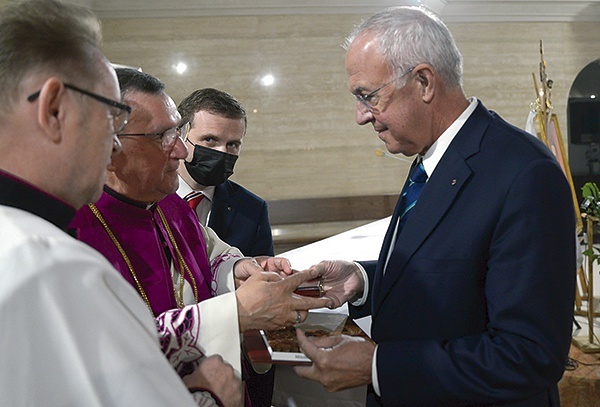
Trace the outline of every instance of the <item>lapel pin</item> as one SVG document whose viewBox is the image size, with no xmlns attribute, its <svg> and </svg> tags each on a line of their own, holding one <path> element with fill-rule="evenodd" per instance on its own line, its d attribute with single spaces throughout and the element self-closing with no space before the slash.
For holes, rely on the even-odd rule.
<svg viewBox="0 0 600 407">
<path fill-rule="evenodd" d="M 456 185 L 457 181 L 458 180 L 454 179 L 451 181 L 451 185 L 453 186 Z"/>
</svg>

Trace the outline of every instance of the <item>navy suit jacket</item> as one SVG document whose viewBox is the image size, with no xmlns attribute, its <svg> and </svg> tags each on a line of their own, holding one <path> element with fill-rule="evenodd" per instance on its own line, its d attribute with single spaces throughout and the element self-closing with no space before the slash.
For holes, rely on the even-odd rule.
<svg viewBox="0 0 600 407">
<path fill-rule="evenodd" d="M 273 256 L 274 252 L 272 235 L 268 215 L 267 203 L 261 198 L 235 182 L 228 180 L 216 187 L 213 199 L 208 226 L 214 230 L 220 238 L 230 245 L 239 248 L 244 255 L 253 257 L 263 255 Z"/>
<path fill-rule="evenodd" d="M 377 364 L 381 399 L 369 388 L 367 405 L 372 406 L 472 406 L 493 405 L 538 407 L 559 405 L 557 384 L 563 373 L 570 345 L 575 287 L 575 219 L 570 188 L 556 160 L 540 141 L 505 122 L 480 103 L 454 139 L 431 175 L 397 241 L 384 276 L 382 270 L 398 214 L 394 213 L 378 262 L 363 264 L 369 274 L 369 299 L 362 308 L 351 307 L 352 317 L 372 314 L 372 337 L 378 343 Z"/>
</svg>

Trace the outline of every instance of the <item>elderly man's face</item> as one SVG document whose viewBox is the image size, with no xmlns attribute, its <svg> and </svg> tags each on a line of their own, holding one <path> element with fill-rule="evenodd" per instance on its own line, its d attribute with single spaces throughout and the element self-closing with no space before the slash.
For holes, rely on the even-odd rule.
<svg viewBox="0 0 600 407">
<path fill-rule="evenodd" d="M 427 123 L 420 122 L 419 97 L 420 88 L 414 72 L 408 72 L 404 77 L 395 82 L 390 83 L 394 78 L 392 70 L 388 66 L 370 33 L 363 33 L 357 37 L 348 49 L 346 60 L 346 69 L 348 76 L 348 87 L 353 94 L 365 96 L 381 87 L 377 94 L 377 108 L 370 111 L 360 102 L 356 102 L 356 120 L 359 125 L 371 123 L 375 131 L 391 153 L 402 153 L 408 156 L 420 153 L 431 145 L 431 140 L 425 140 L 420 128 Z M 404 87 L 402 81 L 407 81 Z"/>
<path fill-rule="evenodd" d="M 174 146 L 167 150 L 163 149 L 160 136 L 127 136 L 120 138 L 123 146 L 123 152 L 114 159 L 107 178 L 107 185 L 129 198 L 140 202 L 149 203 L 159 201 L 169 194 L 175 193 L 178 187 L 178 172 L 179 162 L 187 156 L 187 150 L 181 139 L 177 138 Z M 149 133 L 160 133 L 178 126 L 180 122 L 180 116 L 172 99 L 164 93 L 155 94 L 134 91 L 126 93 L 124 101 L 133 108 L 129 123 L 122 132 L 124 134 Z"/>
</svg>

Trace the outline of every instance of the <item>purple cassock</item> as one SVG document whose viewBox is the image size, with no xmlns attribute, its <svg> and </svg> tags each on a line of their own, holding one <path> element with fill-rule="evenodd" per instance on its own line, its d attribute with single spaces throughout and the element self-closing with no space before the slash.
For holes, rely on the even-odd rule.
<svg viewBox="0 0 600 407">
<path fill-rule="evenodd" d="M 198 302 L 212 297 L 211 288 L 212 274 L 206 250 L 206 244 L 195 213 L 191 210 L 185 201 L 175 194 L 170 195 L 148 209 L 106 188 L 96 206 L 106 224 L 124 251 L 147 297 L 155 316 L 167 310 L 178 308 L 175 297 L 170 265 L 172 261 L 180 274 L 184 274 L 187 282 L 197 287 Z M 87 205 L 79 210 L 69 227 L 76 229 L 78 238 L 102 253 L 136 290 L 140 291 L 130 269 L 115 242 L 109 235 L 106 229 Z M 193 281 L 183 269 L 172 242 L 173 237 L 185 263 L 193 276 Z M 162 221 L 157 206 L 162 210 L 171 232 L 171 238 Z"/>
</svg>

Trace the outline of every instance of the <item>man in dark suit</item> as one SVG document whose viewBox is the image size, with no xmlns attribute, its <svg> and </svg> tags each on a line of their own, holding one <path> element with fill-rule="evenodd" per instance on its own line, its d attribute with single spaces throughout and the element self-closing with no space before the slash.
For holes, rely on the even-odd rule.
<svg viewBox="0 0 600 407">
<path fill-rule="evenodd" d="M 227 179 L 233 172 L 233 168 L 240 152 L 243 139 L 246 132 L 247 120 L 245 109 L 234 97 L 227 93 L 213 88 L 203 88 L 195 91 L 181 101 L 178 107 L 183 123 L 188 122 L 192 125 L 185 142 L 188 146 L 188 156 L 178 169 L 181 180 L 177 193 L 186 200 L 197 213 L 200 223 L 213 229 L 222 240 L 239 249 L 245 256 L 274 256 L 272 235 L 268 215 L 267 203 L 261 198 L 240 185 Z M 253 407 L 270 407 L 273 391 L 274 369 L 258 374 L 248 364 L 246 383 Z"/>
<path fill-rule="evenodd" d="M 200 197 L 200 201 L 195 208 L 201 223 L 210 227 L 227 243 L 241 250 L 244 255 L 251 256 L 274 255 L 273 243 L 266 202 L 260 197 L 238 184 L 227 179 L 233 172 L 234 164 L 240 152 L 247 125 L 246 112 L 240 103 L 232 96 L 225 92 L 210 87 L 194 91 L 179 104 L 178 110 L 182 116 L 182 123 L 190 122 L 191 128 L 188 138 L 189 156 L 179 168 L 179 173 L 183 181 L 177 194 L 193 202 Z"/>
<path fill-rule="evenodd" d="M 368 384 L 367 406 L 559 406 L 557 384 L 563 373 L 570 344 L 575 286 L 575 233 L 574 210 L 569 186 L 555 158 L 540 141 L 507 123 L 475 98 L 466 98 L 462 89 L 462 58 L 447 27 L 434 15 L 420 8 L 403 7 L 384 10 L 368 19 L 348 38 L 346 62 L 349 89 L 357 98 L 356 119 L 361 126 L 370 123 L 390 152 L 417 156 L 385 237 L 378 262 L 368 263 L 325 261 L 315 266 L 323 275 L 327 296 L 338 306 L 349 300 L 352 317 L 372 315 L 372 342 L 342 336 L 310 342 L 302 332 L 297 332 L 302 349 L 314 361 L 313 365 L 294 368 L 299 375 L 321 381 L 329 391 Z"/>
</svg>

